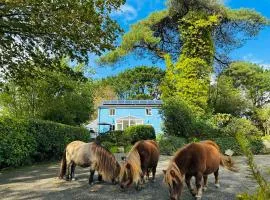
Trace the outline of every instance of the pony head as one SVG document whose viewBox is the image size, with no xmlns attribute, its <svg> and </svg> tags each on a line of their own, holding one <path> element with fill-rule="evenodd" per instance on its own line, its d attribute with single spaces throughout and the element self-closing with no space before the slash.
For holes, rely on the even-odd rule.
<svg viewBox="0 0 270 200">
<path fill-rule="evenodd" d="M 182 192 L 183 186 L 183 176 L 180 171 L 176 164 L 173 162 L 168 168 L 167 170 L 163 170 L 164 176 L 164 182 L 168 185 L 169 189 L 170 197 L 171 200 L 178 200 L 180 197 Z"/>
<path fill-rule="evenodd" d="M 124 189 L 128 187 L 133 183 L 134 183 L 137 185 L 140 179 L 141 173 L 141 166 L 140 159 L 139 155 L 137 151 L 132 151 L 124 160 L 121 164 L 120 174 L 119 175 L 119 180 L 120 186 L 123 190 Z"/>
</svg>

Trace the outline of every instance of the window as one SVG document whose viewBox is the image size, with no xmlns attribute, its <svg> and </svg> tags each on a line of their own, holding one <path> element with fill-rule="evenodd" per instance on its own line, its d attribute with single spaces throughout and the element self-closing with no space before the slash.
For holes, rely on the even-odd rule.
<svg viewBox="0 0 270 200">
<path fill-rule="evenodd" d="M 110 116 L 114 116 L 115 114 L 115 108 L 110 108 L 109 110 L 109 114 Z"/>
<path fill-rule="evenodd" d="M 138 118 L 128 117 L 124 117 L 126 118 L 121 118 L 116 121 L 116 130 L 125 130 L 127 127 L 135 125 L 139 125 L 143 124 L 143 120 Z"/>
<path fill-rule="evenodd" d="M 146 115 L 152 115 L 152 109 L 150 108 L 146 108 Z"/>
</svg>

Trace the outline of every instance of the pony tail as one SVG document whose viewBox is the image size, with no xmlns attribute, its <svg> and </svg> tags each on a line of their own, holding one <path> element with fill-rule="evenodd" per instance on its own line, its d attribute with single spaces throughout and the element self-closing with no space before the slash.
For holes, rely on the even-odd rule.
<svg viewBox="0 0 270 200">
<path fill-rule="evenodd" d="M 64 179 L 63 178 L 66 173 L 66 167 L 67 169 L 66 160 L 66 148 L 63 153 L 63 157 L 62 157 L 60 170 L 59 177 L 60 179 Z"/>
<path fill-rule="evenodd" d="M 221 153 L 221 158 L 220 165 L 229 170 L 234 172 L 238 172 L 238 171 L 237 167 L 236 167 L 234 162 L 231 157 L 232 156 L 226 156 L 222 154 Z"/>
</svg>

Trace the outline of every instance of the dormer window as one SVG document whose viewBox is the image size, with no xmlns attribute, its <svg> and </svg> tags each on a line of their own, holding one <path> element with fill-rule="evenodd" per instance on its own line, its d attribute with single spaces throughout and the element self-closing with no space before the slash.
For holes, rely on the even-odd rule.
<svg viewBox="0 0 270 200">
<path fill-rule="evenodd" d="M 114 116 L 115 114 L 115 108 L 110 108 L 109 110 L 109 114 L 110 116 Z"/>
<path fill-rule="evenodd" d="M 152 116 L 152 109 L 150 108 L 146 108 L 146 115 L 150 116 L 151 114 Z"/>
</svg>

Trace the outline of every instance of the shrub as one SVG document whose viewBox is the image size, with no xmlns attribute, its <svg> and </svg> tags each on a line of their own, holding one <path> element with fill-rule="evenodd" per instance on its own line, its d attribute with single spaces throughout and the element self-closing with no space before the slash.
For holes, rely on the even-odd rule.
<svg viewBox="0 0 270 200">
<path fill-rule="evenodd" d="M 153 139 L 157 138 L 156 137 L 154 128 L 150 125 L 138 125 L 134 126 L 131 126 L 126 129 L 125 128 L 124 134 L 131 143 L 132 144 L 133 144 L 140 140 Z"/>
<path fill-rule="evenodd" d="M 127 144 L 128 138 L 125 136 L 124 132 L 119 130 L 114 130 L 116 131 L 112 131 L 108 133 L 100 135 L 95 139 L 102 144 L 104 143 L 102 142 L 108 142 L 112 143 L 116 146 L 124 146 Z"/>
<path fill-rule="evenodd" d="M 247 136 L 258 136 L 262 135 L 262 133 L 257 127 L 253 125 L 251 121 L 246 119 L 240 118 L 232 118 L 232 119 L 224 129 L 222 130 L 223 134 L 224 135 L 231 136 L 235 137 L 236 133 L 242 133 Z"/>
<path fill-rule="evenodd" d="M 49 160 L 54 159 L 58 159 L 61 157 L 66 145 L 72 141 L 77 140 L 88 141 L 90 136 L 89 131 L 84 128 L 80 127 L 75 127 L 48 121 L 38 120 L 28 120 L 28 132 L 34 135 L 37 144 L 37 148 L 33 158 L 37 161 Z"/>
<path fill-rule="evenodd" d="M 21 120 L 17 120 L 7 119 L 0 119 L 0 169 L 5 167 L 12 166 L 19 166 L 21 165 L 30 163 L 32 160 L 31 156 L 35 152 L 37 147 L 37 143 L 33 135 L 33 134 L 27 132 L 27 124 L 25 121 Z"/>
<path fill-rule="evenodd" d="M 170 136 L 161 135 L 160 137 L 159 135 L 158 141 L 160 149 L 160 153 L 164 155 L 173 155 L 176 151 L 187 143 L 187 141 L 186 139 L 182 137 Z"/>
<path fill-rule="evenodd" d="M 0 121 L 0 168 L 11 166 L 15 167 L 18 166 L 28 164 L 35 161 L 43 161 L 55 159 L 59 159 L 62 155 L 65 147 L 69 142 L 76 140 L 88 141 L 89 137 L 89 133 L 88 130 L 83 128 L 70 126 L 52 122 L 40 120 L 20 120 L 16 119 L 2 118 Z"/>
<path fill-rule="evenodd" d="M 193 123 L 193 117 L 191 109 L 186 104 L 185 102 L 176 98 L 172 97 L 173 98 L 170 98 L 165 101 L 164 102 L 162 106 L 161 113 L 163 117 L 164 123 L 164 133 L 167 135 L 172 135 L 180 137 L 187 137 L 192 133 L 194 132 Z"/>
</svg>

